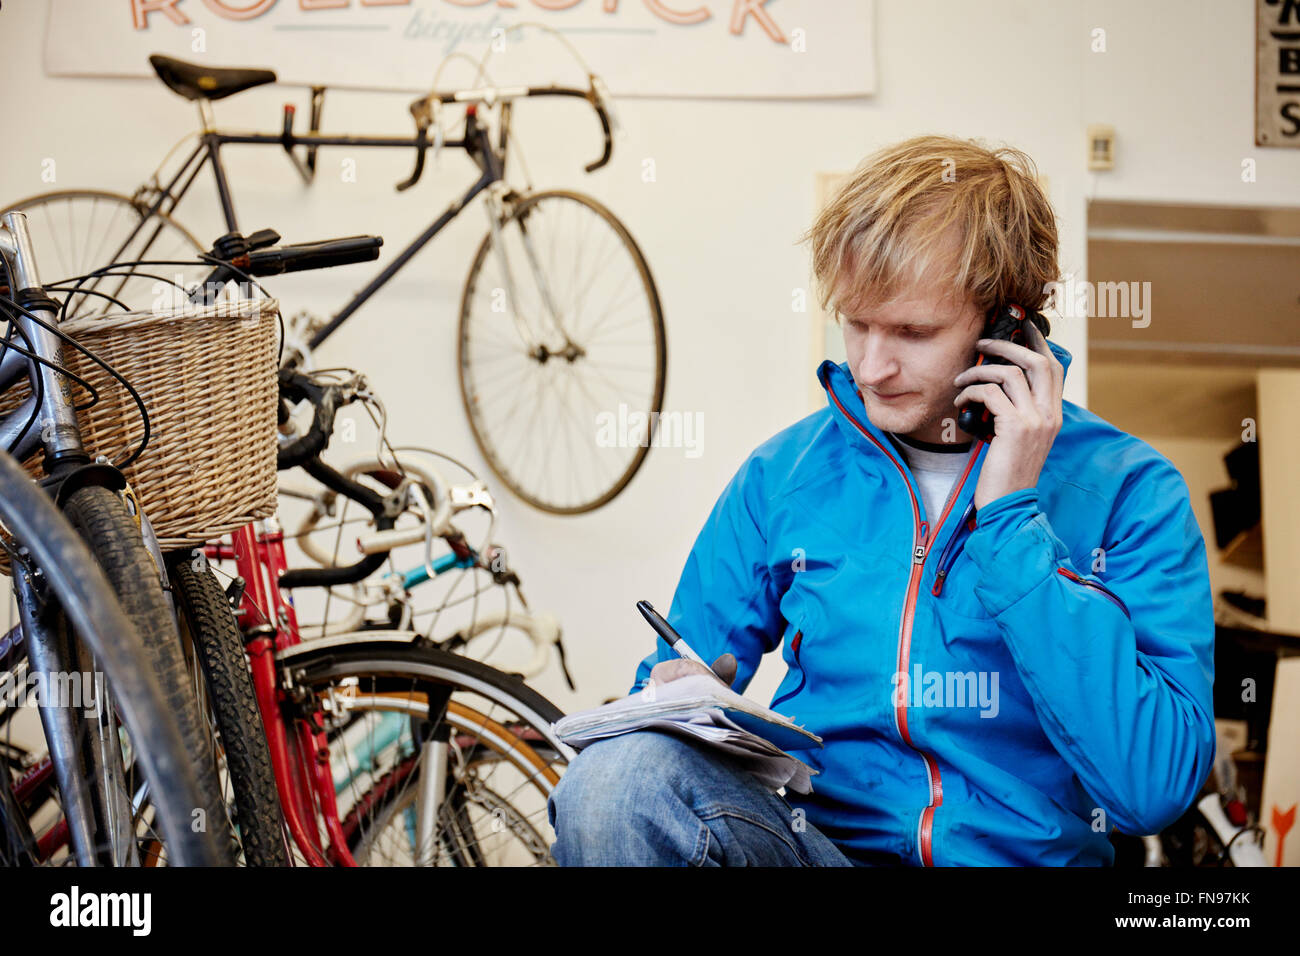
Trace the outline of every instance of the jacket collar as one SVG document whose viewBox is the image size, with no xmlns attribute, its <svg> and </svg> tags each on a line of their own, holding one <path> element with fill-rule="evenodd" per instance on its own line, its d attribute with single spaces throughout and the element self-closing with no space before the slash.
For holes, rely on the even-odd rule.
<svg viewBox="0 0 1300 956">
<path fill-rule="evenodd" d="M 876 447 L 859 430 L 859 426 L 873 437 L 881 449 L 888 449 L 890 445 L 883 431 L 873 424 L 867 416 L 864 402 L 846 362 L 838 364 L 826 359 L 818 368 L 817 376 L 828 395 L 828 401 L 833 415 L 846 439 L 856 446 L 866 448 Z M 1072 360 L 1071 353 L 1058 344 L 1049 340 L 1049 348 L 1062 364 L 1066 375 Z"/>
</svg>

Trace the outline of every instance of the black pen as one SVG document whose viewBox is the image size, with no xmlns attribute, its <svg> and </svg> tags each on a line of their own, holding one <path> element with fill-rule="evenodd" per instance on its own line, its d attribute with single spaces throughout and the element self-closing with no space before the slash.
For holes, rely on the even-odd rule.
<svg viewBox="0 0 1300 956">
<path fill-rule="evenodd" d="M 706 662 L 695 652 L 654 608 L 648 601 L 642 600 L 637 602 L 636 607 L 651 626 L 669 645 L 676 652 L 683 658 L 694 661 L 712 670 Z"/>
</svg>

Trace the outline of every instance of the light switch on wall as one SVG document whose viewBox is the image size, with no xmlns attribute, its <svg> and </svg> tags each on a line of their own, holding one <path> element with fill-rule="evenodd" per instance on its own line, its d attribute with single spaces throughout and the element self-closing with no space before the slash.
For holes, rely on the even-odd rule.
<svg viewBox="0 0 1300 956">
<path fill-rule="evenodd" d="M 1087 127 L 1088 149 L 1088 170 L 1109 170 L 1114 168 L 1115 130 L 1113 126 L 1094 124 Z"/>
</svg>

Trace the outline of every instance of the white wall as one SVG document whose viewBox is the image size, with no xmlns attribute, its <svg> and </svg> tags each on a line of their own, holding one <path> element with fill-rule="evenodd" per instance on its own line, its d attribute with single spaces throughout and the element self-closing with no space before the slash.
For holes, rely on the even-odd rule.
<svg viewBox="0 0 1300 956">
<path fill-rule="evenodd" d="M 754 445 L 805 414 L 813 360 L 806 317 L 791 313 L 791 289 L 809 284 L 806 252 L 792 243 L 810 222 L 815 172 L 852 168 L 870 149 L 910 135 L 934 131 L 1012 143 L 1036 157 L 1061 217 L 1063 269 L 1083 273 L 1086 197 L 1262 204 L 1300 203 L 1300 152 L 1253 148 L 1253 7 L 1219 0 L 1032 2 L 1028 0 L 878 0 L 879 96 L 865 102 L 622 101 L 621 116 L 629 131 L 609 167 L 590 177 L 580 171 L 599 145 L 590 115 L 579 106 L 539 107 L 520 116 L 517 129 L 538 185 L 582 188 L 606 202 L 626 222 L 648 256 L 663 299 L 670 350 L 665 409 L 704 413 L 703 455 L 688 460 L 681 450 L 655 449 L 625 494 L 597 513 L 577 518 L 546 517 L 506 497 L 501 531 L 534 604 L 553 608 L 565 623 L 580 693 L 569 695 L 554 671 L 536 683 L 564 709 L 588 705 L 624 690 L 651 641 L 632 604 L 644 597 L 667 609 L 685 555 L 721 488 Z M 152 81 L 50 79 L 41 73 L 42 5 L 7 3 L 0 15 L 0 65 L 7 146 L 0 158 L 0 200 L 42 191 L 41 159 L 56 157 L 59 187 L 90 185 L 130 191 L 194 119 L 190 106 Z M 323 360 L 356 365 L 382 385 L 398 439 L 434 445 L 481 463 L 460 410 L 453 361 L 454 310 L 470 252 L 484 225 L 472 209 L 331 341 Z M 340 152 L 323 152 L 321 182 L 306 190 L 286 162 L 271 150 L 248 150 L 228 157 L 246 230 L 271 224 L 291 240 L 368 231 L 384 233 L 393 252 L 467 182 L 473 167 L 453 154 L 418 189 L 398 197 L 391 185 L 409 172 L 407 154 L 357 151 L 358 183 L 338 182 Z M 338 93 L 326 101 L 326 127 L 335 130 L 405 131 L 409 122 L 402 95 Z M 367 270 L 359 268 L 275 285 L 286 305 L 326 311 L 363 282 Z M 304 104 L 302 91 L 263 88 L 217 105 L 223 125 L 275 128 L 284 99 Z M 1106 121 L 1118 127 L 1118 170 L 1095 178 L 1084 170 L 1085 125 Z M 1075 355 L 1066 397 L 1083 402 L 1086 371 L 1082 323 L 1057 322 L 1056 338 Z M 181 218 L 203 237 L 220 231 L 207 194 L 190 201 Z M 752 694 L 762 698 L 781 677 L 779 661 L 760 672 Z M 815 36 L 806 55 L 792 55 L 791 69 L 818 70 Z M 1258 182 L 1241 184 L 1240 163 L 1258 157 Z M 1107 53 L 1090 53 L 1091 29 L 1106 29 Z M 643 184 L 640 174 L 646 156 L 656 160 L 657 182 Z"/>
</svg>

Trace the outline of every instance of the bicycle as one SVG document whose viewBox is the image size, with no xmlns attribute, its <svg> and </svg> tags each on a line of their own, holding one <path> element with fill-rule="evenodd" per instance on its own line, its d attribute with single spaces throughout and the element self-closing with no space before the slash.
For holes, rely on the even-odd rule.
<svg viewBox="0 0 1300 956">
<path fill-rule="evenodd" d="M 326 486 L 312 492 L 280 485 L 280 497 L 308 502 L 292 533 L 285 535 L 310 559 L 323 568 L 337 568 L 347 563 L 340 553 L 345 543 L 344 528 L 354 529 L 348 538 L 361 556 L 373 556 L 374 573 L 359 582 L 326 588 L 319 622 L 304 620 L 304 607 L 297 607 L 300 633 L 308 638 L 373 629 L 420 630 L 438 647 L 491 664 L 529 681 L 547 668 L 554 647 L 558 665 L 570 690 L 576 689 L 568 668 L 562 630 L 553 614 L 531 611 L 504 548 L 492 541 L 497 519 L 495 500 L 482 480 L 458 459 L 418 446 L 392 446 L 381 431 L 374 456 L 361 457 L 337 469 L 344 478 L 364 483 L 383 496 L 407 496 L 410 524 L 379 531 L 374 516 L 363 508 L 360 520 L 349 515 L 353 500 Z M 362 376 L 341 369 L 336 384 L 344 400 L 331 403 L 319 427 L 328 434 L 334 429 L 334 418 L 350 400 L 363 403 L 373 422 L 387 421 L 384 410 Z M 431 606 L 417 606 L 416 595 L 432 589 L 430 582 L 457 574 Z M 463 483 L 451 483 L 440 470 L 449 463 L 469 477 Z M 469 512 L 487 522 L 480 535 L 468 529 L 464 522 Z M 488 600 L 500 597 L 499 606 L 485 607 Z M 330 613 L 339 604 L 345 609 L 341 615 Z M 398 552 L 412 552 L 404 563 Z M 435 543 L 447 550 L 435 554 Z M 468 581 L 468 594 L 459 590 Z"/>
<path fill-rule="evenodd" d="M 278 781 L 265 772 L 270 758 L 226 762 L 225 769 L 234 786 L 247 862 L 273 860 L 280 833 L 275 787 L 282 782 L 289 818 L 306 862 L 374 862 L 387 850 L 383 830 L 411 831 L 406 841 L 411 862 L 484 863 L 511 859 L 478 832 L 486 822 L 491 834 L 508 834 L 525 860 L 546 863 L 548 844 L 529 819 L 545 813 L 545 799 L 569 754 L 548 732 L 559 711 L 518 682 L 474 662 L 425 648 L 415 634 L 347 637 L 350 664 L 345 674 L 327 668 L 343 651 L 293 653 L 294 672 L 258 689 L 259 699 L 240 692 L 240 677 L 247 684 L 242 638 L 224 594 L 207 568 L 186 566 L 190 555 L 175 551 L 165 557 L 186 635 L 204 666 L 191 665 L 199 692 L 205 691 L 223 745 L 262 737 L 256 709 L 266 696 L 292 692 L 262 708 L 266 726 L 283 749 L 275 751 Z M 339 263 L 366 250 L 368 244 L 354 240 L 272 250 L 258 248 L 279 239 L 269 231 L 247 241 L 237 236 L 222 237 L 227 249 L 237 245 L 242 271 L 212 255 L 216 268 L 197 296 L 210 300 L 231 272 L 244 275 Z M 319 811 L 331 840 L 328 847 L 308 834 L 300 809 L 311 813 L 312 831 Z M 41 837 L 42 858 L 49 858 L 69 836 L 57 827 Z M 520 790 L 533 791 L 542 804 L 532 811 L 520 810 Z M 38 771 L 21 781 L 24 797 L 31 798 L 42 776 Z M 271 547 L 261 569 L 284 565 L 283 551 Z M 345 767 L 331 793 L 330 747 L 336 764 Z M 513 772 L 517 781 L 511 789 L 487 784 Z M 239 777 L 252 776 L 251 787 L 240 788 Z M 280 644 L 295 643 L 288 628 Z M 393 714 L 405 715 L 401 725 L 394 725 Z M 250 792 L 256 799 L 251 812 L 246 800 Z M 265 635 L 256 625 L 247 634 Z"/>
<path fill-rule="evenodd" d="M 77 642 L 51 640 L 52 634 L 30 624 L 46 616 L 44 609 L 67 615 L 76 634 L 105 673 L 114 693 L 107 725 L 112 727 L 116 713 L 129 734 L 150 785 L 157 820 L 173 862 L 180 865 L 215 865 L 223 862 L 223 848 L 213 832 L 193 829 L 193 810 L 207 800 L 173 716 L 174 703 L 154 672 L 142 641 L 86 544 L 49 499 L 7 454 L 0 452 L 0 521 L 18 545 L 11 550 L 16 575 L 28 577 L 35 600 L 20 635 L 29 646 L 33 669 L 48 674 L 77 665 Z M 96 749 L 100 735 L 77 728 L 75 711 L 56 714 L 54 706 L 42 705 L 42 717 L 50 735 L 52 755 L 39 769 L 58 777 L 68 821 L 63 829 L 83 849 L 77 862 L 121 863 L 134 861 L 129 845 L 97 846 L 96 839 L 114 839 L 113 810 L 102 806 L 108 794 L 82 785 L 84 744 Z M 53 844 L 39 845 L 24 807 L 39 787 L 39 773 L 26 773 L 17 786 L 6 769 L 0 791 L 0 863 L 32 865 L 46 858 Z"/>
<path fill-rule="evenodd" d="M 65 836 L 79 865 L 139 863 L 138 826 L 163 837 L 177 862 L 229 863 L 228 838 L 220 826 L 225 817 L 197 708 L 188 690 L 180 646 L 158 572 L 142 538 L 139 512 L 129 512 L 130 491 L 116 463 L 91 459 L 84 449 L 68 379 L 85 383 L 63 365 L 63 342 L 104 364 L 57 329 L 58 306 L 41 285 L 26 219 L 20 212 L 0 216 L 0 257 L 7 277 L 0 307 L 10 319 L 0 369 L 27 371 L 32 392 L 18 408 L 0 418 L 0 447 L 23 460 L 38 449 L 44 454 L 43 492 L 5 456 L 3 523 L 14 541 L 5 541 L 22 625 L 8 636 L 11 659 L 22 656 L 13 639 L 20 635 L 29 674 L 78 675 L 99 657 L 113 684 L 93 717 L 42 696 L 38 703 L 51 757 L 45 774 L 55 779 L 65 818 Z M 6 821 L 19 835 L 24 859 L 32 859 L 35 843 L 26 827 L 26 813 L 7 773 L 4 780 Z M 135 744 L 131 749 L 140 763 L 127 768 L 118 739 L 117 709 Z M 145 790 L 154 796 L 154 820 L 143 820 L 132 803 Z M 64 532 L 68 527 L 86 544 L 77 549 Z M 146 711 L 159 726 L 143 727 L 139 720 Z M 46 513 L 56 505 L 62 514 L 57 522 Z M 118 464 L 127 465 L 139 450 Z M 93 652 L 88 662 L 83 644 Z"/>
<path fill-rule="evenodd" d="M 136 527 L 105 534 L 105 522 L 114 515 L 101 510 L 87 528 L 90 538 L 104 547 L 123 550 L 127 558 L 135 561 L 136 578 L 147 582 L 143 592 L 165 601 L 158 616 L 156 601 L 145 609 L 152 614 L 147 621 L 157 633 L 155 654 L 166 667 L 170 683 L 189 695 L 186 707 L 179 696 L 173 703 L 174 714 L 185 718 L 191 712 L 197 720 L 188 728 L 192 759 L 205 770 L 205 785 L 211 794 L 202 811 L 217 814 L 212 826 L 224 825 L 223 831 L 251 863 L 285 862 L 274 789 L 244 786 L 246 782 L 258 783 L 259 767 L 270 767 L 265 741 L 256 723 L 231 724 L 225 718 L 232 714 L 257 710 L 239 645 L 234 650 L 197 639 L 193 606 L 182 601 L 179 621 L 172 616 L 171 597 L 189 598 L 184 574 L 173 569 L 181 584 L 162 591 L 166 579 L 162 550 L 152 531 L 152 525 L 130 493 Z M 217 243 L 225 255 L 242 263 L 247 269 L 235 267 L 218 255 L 205 257 L 213 283 L 195 290 L 194 302 L 216 303 L 227 278 L 270 274 L 376 259 L 381 239 L 363 237 L 275 248 L 279 236 L 266 230 L 249 241 L 230 235 Z M 51 335 L 53 345 L 45 349 L 55 360 L 37 356 L 59 374 L 71 379 L 79 390 L 89 393 L 89 401 L 72 412 L 72 422 L 75 426 L 75 411 L 95 405 L 101 397 L 91 380 L 59 366 L 54 348 L 64 340 L 111 374 L 110 383 L 127 391 L 138 406 L 144 429 L 136 451 L 121 462 L 123 468 L 140 459 L 150 438 L 149 421 L 141 395 L 117 372 L 59 328 L 39 326 Z M 168 457 L 173 448 L 188 449 L 188 441 L 201 440 L 201 433 L 174 415 L 160 419 L 171 423 L 177 434 L 163 436 L 160 453 L 142 461 L 147 470 L 139 476 L 143 486 L 155 490 L 168 468 Z M 46 760 L 21 777 L 19 786 L 29 809 L 54 795 L 50 785 L 55 762 Z M 66 315 L 77 296 L 110 296 L 84 288 L 88 279 L 113 276 L 124 267 L 120 265 L 99 268 L 89 275 L 74 277 L 46 288 L 69 293 L 58 312 Z M 42 859 L 48 859 L 69 841 L 69 822 L 66 818 L 41 836 L 38 845 Z M 113 480 L 125 486 L 124 476 L 101 458 L 92 469 L 70 472 L 85 484 Z M 129 329 L 111 334 L 139 345 L 143 329 L 136 316 L 125 315 L 93 320 L 90 324 L 102 330 L 126 319 Z M 209 688 L 223 699 L 223 706 L 214 714 L 226 736 L 215 750 L 210 747 L 209 727 L 201 716 L 212 711 L 207 705 Z M 6 421 L 20 416 L 31 405 L 39 412 L 51 391 L 38 376 L 33 378 L 37 386 Z M 20 299 L 39 298 L 40 288 L 27 288 L 35 276 L 29 251 L 21 281 L 11 283 Z M 107 431 L 118 437 L 120 415 L 113 408 L 90 419 L 90 433 L 102 438 L 102 415 L 110 424 Z M 150 805 L 147 790 L 141 788 L 129 802 L 133 817 L 143 819 Z M 154 834 L 145 833 L 145 856 L 155 863 L 164 847 Z M 45 464 L 59 469 L 61 463 L 49 454 L 49 443 L 55 431 L 52 424 L 40 430 L 46 441 Z M 131 364 L 149 372 L 145 378 L 151 386 L 157 386 L 159 375 L 148 362 L 132 357 Z M 51 402 L 55 409 L 70 408 L 72 391 L 65 388 Z M 185 348 L 182 340 L 171 336 L 170 329 L 162 339 L 173 354 Z M 218 774 L 227 782 L 234 781 L 237 800 L 218 788 Z M 120 760 L 119 776 L 132 774 L 130 755 Z M 265 375 L 274 376 L 274 352 L 266 352 Z M 15 443 L 20 454 L 28 455 L 34 440 Z M 222 491 L 218 506 L 233 507 L 231 496 Z M 82 491 L 64 480 L 72 501 Z M 163 397 L 146 389 L 158 411 Z M 87 456 L 68 453 L 71 468 Z M 225 809 L 238 805 L 238 818 L 228 818 Z M 59 305 L 52 300 L 41 300 L 51 313 Z M 11 663 L 26 666 L 21 654 L 14 654 Z M 61 328 L 86 327 L 85 321 L 69 323 Z M 225 337 L 233 327 L 223 324 L 218 334 Z M 163 392 L 172 390 L 171 381 L 164 375 Z M 44 322 L 27 308 L 28 321 Z M 238 302 L 235 309 L 219 310 L 213 315 L 230 312 L 238 317 Z M 68 792 L 67 782 L 60 778 L 60 795 Z M 24 431 L 30 431 L 35 418 L 29 415 Z M 88 775 L 91 782 L 100 778 L 94 767 Z M 79 429 L 67 438 L 81 443 Z M 177 623 L 186 626 L 178 641 Z M 209 367 L 221 373 L 221 360 Z M 92 377 L 104 378 L 92 365 Z M 14 221 L 24 222 L 22 214 L 16 212 Z M 197 319 L 200 312 L 186 313 Z M 115 567 L 124 563 L 119 555 Z M 196 698 L 205 704 L 196 708 Z M 80 783 L 75 774 L 69 781 Z M 273 453 L 273 442 L 266 448 Z"/>
<path fill-rule="evenodd" d="M 471 864 L 549 860 L 549 841 L 539 832 L 548 794 L 571 753 L 549 731 L 560 712 L 517 679 L 434 647 L 419 634 L 386 632 L 340 635 L 328 645 L 302 641 L 290 590 L 360 580 L 384 561 L 386 551 L 365 557 L 355 566 L 288 571 L 282 536 L 274 519 L 245 527 L 231 535 L 233 544 L 169 552 L 164 559 L 195 651 L 221 664 L 204 670 L 199 689 L 211 707 L 221 740 L 267 739 L 268 755 L 228 765 L 243 836 L 246 861 L 274 866 L 281 808 L 297 858 L 312 865 L 374 862 L 393 849 L 392 832 L 401 837 L 409 862 Z M 427 494 L 440 536 L 458 542 L 463 559 L 482 560 L 446 522 L 459 491 L 429 469 L 406 474 L 401 461 L 390 459 L 383 498 L 322 462 L 338 409 L 366 393 L 354 377 L 338 383 L 284 367 L 280 373 L 286 428 L 291 424 L 289 401 L 305 400 L 313 414 L 307 434 L 287 435 L 277 461 L 282 468 L 301 467 L 340 495 L 364 504 L 381 531 L 409 535 L 395 526 L 407 503 Z M 228 234 L 214 246 L 213 271 L 188 297 L 211 302 L 230 278 L 339 264 L 378 245 L 364 237 L 279 250 L 271 263 L 262 247 L 279 238 L 269 229 L 250 238 Z M 238 574 L 224 591 L 206 561 L 235 558 Z M 491 502 L 484 490 L 468 489 L 474 508 Z M 240 605 L 239 624 L 230 603 Z M 294 662 L 287 673 L 280 659 Z M 330 669 L 346 657 L 347 667 Z"/>
<path fill-rule="evenodd" d="M 286 104 L 281 130 L 273 133 L 224 132 L 215 127 L 211 102 L 276 80 L 272 70 L 217 69 L 156 55 L 150 61 L 167 88 L 198 105 L 201 122 L 198 144 L 164 185 L 162 173 L 171 153 L 133 197 L 93 190 L 56 191 L 27 199 L 8 207 L 43 214 L 65 226 L 68 272 L 87 271 L 101 259 L 175 259 L 202 247 L 172 215 L 204 166 L 210 167 L 228 232 L 238 232 L 232 189 L 220 156 L 225 145 L 249 145 L 282 148 L 306 183 L 314 179 L 318 150 L 324 147 L 413 149 L 416 157 L 413 173 L 396 188 L 405 192 L 422 178 L 428 149 L 464 149 L 482 175 L 325 324 L 307 322 L 299 356 L 317 348 L 477 196 L 484 194 L 489 228 L 477 250 L 460 299 L 457 340 L 460 393 L 474 439 L 493 473 L 520 499 L 546 512 L 569 515 L 591 511 L 609 502 L 627 486 L 648 452 L 663 402 L 667 349 L 658 293 L 645 258 L 625 226 L 597 200 L 570 190 L 517 191 L 505 182 L 513 105 L 523 98 L 550 96 L 580 98 L 591 105 L 601 124 L 605 144 L 601 156 L 584 167 L 589 173 L 608 163 L 613 149 L 609 98 L 600 79 L 588 70 L 589 88 L 541 87 L 483 88 L 427 94 L 409 104 L 416 128 L 414 137 L 322 135 L 319 130 L 326 87 L 312 87 L 309 132 L 294 132 L 295 107 Z M 626 441 L 595 442 L 593 432 L 599 413 L 625 408 L 644 415 Z M 440 115 L 450 106 L 465 106 L 463 135 L 448 139 Z M 153 294 L 148 276 L 137 282 L 121 279 L 113 296 Z M 498 140 L 492 143 L 491 113 L 497 111 Z M 567 281 L 563 272 L 571 265 L 584 270 Z M 523 414 L 524 395 L 535 402 L 530 414 Z M 517 393 L 502 391 L 501 382 L 520 387 Z"/>
<path fill-rule="evenodd" d="M 400 850 L 403 861 L 418 864 L 550 863 L 545 801 L 573 753 L 550 729 L 562 713 L 518 678 L 437 647 L 420 633 L 394 630 L 367 630 L 304 640 L 290 592 L 303 588 L 335 587 L 365 580 L 411 530 L 384 540 L 415 495 L 428 493 L 436 531 L 459 543 L 464 561 L 480 559 L 446 523 L 451 510 L 450 485 L 426 472 L 428 484 L 398 471 L 383 494 L 331 468 L 320 459 L 333 430 L 334 412 L 355 395 L 354 384 L 316 381 L 300 372 L 283 370 L 282 391 L 289 398 L 307 397 L 317 411 L 307 432 L 290 438 L 279 453 L 281 468 L 300 467 L 336 494 L 365 507 L 377 528 L 371 552 L 352 565 L 286 570 L 285 537 L 275 520 L 235 532 L 232 543 L 207 546 L 207 560 L 236 562 L 230 595 L 235 600 L 272 757 L 281 804 L 299 858 L 311 865 L 372 863 Z"/>
</svg>

